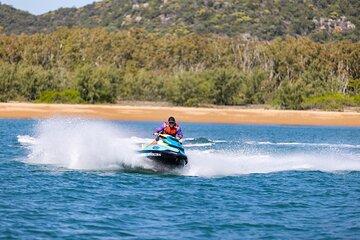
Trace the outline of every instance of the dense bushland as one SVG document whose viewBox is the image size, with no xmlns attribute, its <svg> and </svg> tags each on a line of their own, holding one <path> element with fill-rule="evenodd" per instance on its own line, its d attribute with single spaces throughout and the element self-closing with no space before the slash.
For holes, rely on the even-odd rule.
<svg viewBox="0 0 360 240">
<path fill-rule="evenodd" d="M 19 35 L 0 35 L 0 101 L 21 101 L 111 103 L 122 100 L 168 101 L 178 105 L 195 106 L 211 104 L 228 105 L 266 104 L 285 109 L 305 109 L 310 108 L 341 109 L 345 106 L 359 106 L 358 97 L 360 93 L 360 42 L 341 41 L 325 43 L 318 43 L 306 38 L 289 37 L 270 41 L 246 41 L 236 38 L 191 34 L 183 36 L 168 34 L 157 34 L 139 30 L 121 31 L 108 31 L 104 29 L 73 29 L 63 28 L 49 34 Z M 333 99 L 341 107 L 331 107 Z"/>
</svg>

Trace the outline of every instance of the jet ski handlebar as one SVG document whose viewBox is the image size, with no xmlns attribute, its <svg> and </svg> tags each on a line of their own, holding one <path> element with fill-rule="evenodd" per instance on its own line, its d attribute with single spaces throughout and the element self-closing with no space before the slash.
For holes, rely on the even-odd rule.
<svg viewBox="0 0 360 240">
<path fill-rule="evenodd" d="M 159 133 L 156 133 L 152 134 L 156 137 L 156 141 L 157 141 L 161 138 L 171 138 L 180 142 L 181 143 L 180 139 L 179 139 L 176 137 L 171 136 L 171 135 Z"/>
</svg>

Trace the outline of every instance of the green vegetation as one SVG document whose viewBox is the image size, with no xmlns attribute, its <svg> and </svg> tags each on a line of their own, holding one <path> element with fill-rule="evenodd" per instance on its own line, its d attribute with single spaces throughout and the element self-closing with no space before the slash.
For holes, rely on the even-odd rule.
<svg viewBox="0 0 360 240">
<path fill-rule="evenodd" d="M 118 31 L 109 31 L 102 28 L 90 29 L 62 28 L 49 34 L 17 35 L 0 35 L 0 101 L 21 101 L 75 103 L 112 103 L 123 100 L 169 101 L 177 105 L 195 106 L 213 104 L 224 105 L 271 104 L 278 108 L 289 109 L 302 109 L 315 108 L 340 110 L 348 106 L 360 106 L 360 42 L 340 41 L 325 43 L 315 42 L 305 37 L 288 37 L 271 41 L 251 41 L 223 36 L 190 34 L 181 36 L 174 34 L 158 34 L 140 30 Z"/>
<path fill-rule="evenodd" d="M 41 93 L 36 101 L 36 102 L 41 103 L 64 103 L 75 104 L 84 103 L 83 99 L 80 97 L 80 93 L 76 90 L 72 89 L 69 89 L 60 91 L 48 90 Z"/>
<path fill-rule="evenodd" d="M 346 107 L 360 106 L 360 95 L 352 96 L 350 96 L 338 93 L 331 93 L 320 96 L 317 96 L 308 98 L 302 103 L 302 107 L 305 109 L 317 109 L 334 110 L 343 110 L 345 106 Z"/>
<path fill-rule="evenodd" d="M 242 36 L 246 38 L 268 40 L 281 36 L 308 36 L 317 41 L 325 41 L 337 39 L 346 39 L 358 41 L 360 36 L 360 0 L 309 0 L 305 1 L 291 0 L 282 1 L 278 0 L 179 0 L 103 0 L 78 9 L 74 8 L 64 8 L 38 16 L 17 10 L 4 4 L 0 4 L 0 24 L 6 33 L 13 33 L 17 34 L 24 33 L 51 32 L 60 27 L 82 27 L 89 28 L 104 27 L 111 31 L 138 28 L 155 33 L 184 35 L 193 33 L 202 34 L 216 34 L 222 36 Z"/>
</svg>

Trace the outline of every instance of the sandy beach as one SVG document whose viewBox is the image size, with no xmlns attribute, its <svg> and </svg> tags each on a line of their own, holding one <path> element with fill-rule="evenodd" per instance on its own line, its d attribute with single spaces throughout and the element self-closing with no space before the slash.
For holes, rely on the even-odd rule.
<svg viewBox="0 0 360 240">
<path fill-rule="evenodd" d="M 181 122 L 225 123 L 234 124 L 271 124 L 294 125 L 321 125 L 344 126 L 360 126 L 360 113 L 354 112 L 340 112 L 308 111 L 272 110 L 258 109 L 220 108 L 198 108 L 176 107 L 135 106 L 111 105 L 78 105 L 56 104 L 9 103 L 0 103 L 0 118 L 36 118 L 67 117 L 76 117 L 93 118 L 113 120 L 155 121 L 164 121 L 169 115 L 173 115 Z"/>
</svg>

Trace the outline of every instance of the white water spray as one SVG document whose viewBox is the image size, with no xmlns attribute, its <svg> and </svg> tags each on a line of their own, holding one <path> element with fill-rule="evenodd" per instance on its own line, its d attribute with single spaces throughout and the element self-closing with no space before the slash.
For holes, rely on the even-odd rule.
<svg viewBox="0 0 360 240">
<path fill-rule="evenodd" d="M 136 153 L 139 148 L 139 143 L 152 140 L 126 136 L 125 131 L 108 122 L 77 119 L 49 119 L 51 120 L 40 121 L 36 129 L 35 137 L 25 136 L 18 136 L 19 142 L 29 149 L 30 153 L 25 161 L 32 164 L 54 165 L 63 168 L 85 170 L 118 170 L 132 168 L 153 169 L 153 163 L 140 158 Z M 267 173 L 283 171 L 323 171 L 327 172 L 340 171 L 360 171 L 360 160 L 359 155 L 344 154 L 338 151 L 331 151 L 325 154 L 317 154 L 305 152 L 294 154 L 265 154 L 257 152 L 247 153 L 243 151 L 233 152 L 209 150 L 192 150 L 190 146 L 198 146 L 194 144 L 190 144 L 185 144 L 190 163 L 178 174 L 189 176 L 224 176 L 255 173 Z"/>
<path fill-rule="evenodd" d="M 349 171 L 360 171 L 360 159 L 355 156 L 343 155 L 336 153 L 330 153 L 325 155 L 317 154 L 298 153 L 296 154 L 274 154 L 268 155 L 264 154 L 236 153 L 232 153 L 220 151 L 210 151 L 206 152 L 195 150 L 187 152 L 190 159 L 190 164 L 184 169 L 183 174 L 190 176 L 225 176 L 256 173 L 269 173 L 285 171 L 321 171 L 326 172 Z"/>
<path fill-rule="evenodd" d="M 145 163 L 141 159 L 136 156 L 136 145 L 129 142 L 124 133 L 118 128 L 109 123 L 79 119 L 52 119 L 39 122 L 34 139 L 27 136 L 18 136 L 19 141 L 30 149 L 30 153 L 27 158 L 26 162 L 36 164 L 56 165 L 57 166 L 70 169 L 97 170 L 105 170 L 120 169 L 124 167 L 147 167 Z"/>
</svg>

